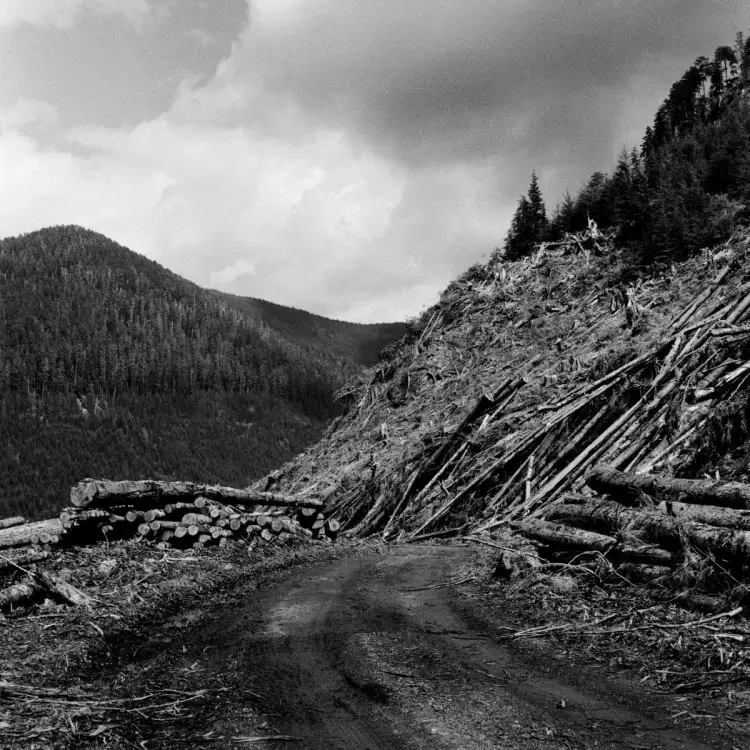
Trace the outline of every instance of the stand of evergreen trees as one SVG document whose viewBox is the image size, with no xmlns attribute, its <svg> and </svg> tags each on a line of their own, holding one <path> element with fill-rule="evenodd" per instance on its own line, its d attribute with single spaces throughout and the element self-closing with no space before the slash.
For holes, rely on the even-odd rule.
<svg viewBox="0 0 750 750">
<path fill-rule="evenodd" d="M 333 321 L 265 302 L 207 291 L 96 233 L 74 226 L 62 226 L 0 241 L 0 515 L 19 513 L 33 517 L 50 513 L 64 504 L 70 485 L 84 477 L 181 479 L 243 485 L 277 467 L 316 439 L 327 421 L 339 411 L 332 394 L 367 363 L 375 360 L 377 350 L 402 335 L 403 325 L 363 326 Z"/>
<path fill-rule="evenodd" d="M 727 239 L 737 223 L 750 217 L 750 38 L 738 33 L 734 46 L 720 46 L 711 60 L 701 56 L 672 87 L 645 134 L 641 149 L 623 150 L 611 175 L 595 172 L 574 199 L 568 193 L 547 222 L 535 174 L 527 196 L 521 198 L 505 243 L 505 258 L 514 259 L 530 253 L 536 243 L 560 239 L 565 233 L 584 230 L 590 217 L 602 230 L 616 230 L 619 243 L 637 250 L 643 263 L 681 258 Z"/>
</svg>

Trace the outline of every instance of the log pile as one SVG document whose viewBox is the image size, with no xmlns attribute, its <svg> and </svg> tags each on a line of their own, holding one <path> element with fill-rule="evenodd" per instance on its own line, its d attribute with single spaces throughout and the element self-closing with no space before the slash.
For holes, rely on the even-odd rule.
<svg viewBox="0 0 750 750">
<path fill-rule="evenodd" d="M 214 545 L 223 546 L 233 539 L 251 544 L 283 543 L 291 539 L 330 541 L 337 539 L 340 524 L 323 513 L 324 503 L 318 499 L 182 482 L 84 480 L 71 489 L 71 507 L 63 509 L 57 518 L 28 523 L 22 518 L 8 519 L 0 525 L 0 587 L 3 576 L 25 574 L 24 580 L 0 590 L 0 609 L 25 603 L 42 595 L 78 605 L 87 602 L 86 595 L 69 591 L 65 583 L 26 568 L 51 557 L 51 549 L 127 539 L 151 540 L 159 548 L 189 548 L 197 550 Z"/>
<path fill-rule="evenodd" d="M 675 479 L 633 472 L 621 472 L 609 466 L 601 465 L 594 468 L 586 478 L 587 485 L 599 493 L 599 497 L 571 495 L 547 510 L 542 518 L 530 518 L 510 524 L 520 534 L 535 543 L 541 558 L 551 561 L 606 561 L 628 577 L 643 580 L 658 578 L 666 580 L 679 571 L 682 584 L 691 573 L 696 580 L 700 573 L 721 571 L 729 581 L 739 584 L 750 579 L 750 486 L 734 482 Z"/>
</svg>

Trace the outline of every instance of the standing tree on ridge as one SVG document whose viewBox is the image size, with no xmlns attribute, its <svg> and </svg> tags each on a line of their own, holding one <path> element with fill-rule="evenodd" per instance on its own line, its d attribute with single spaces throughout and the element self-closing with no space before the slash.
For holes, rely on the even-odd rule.
<svg viewBox="0 0 750 750">
<path fill-rule="evenodd" d="M 504 245 L 505 257 L 510 260 L 514 260 L 529 254 L 533 251 L 535 244 L 544 240 L 548 226 L 545 207 L 536 174 L 532 173 L 528 196 L 521 196 L 520 200 Z"/>
</svg>

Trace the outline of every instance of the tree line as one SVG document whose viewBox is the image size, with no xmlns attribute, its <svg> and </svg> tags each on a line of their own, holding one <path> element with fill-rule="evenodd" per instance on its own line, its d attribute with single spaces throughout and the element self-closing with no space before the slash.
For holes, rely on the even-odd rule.
<svg viewBox="0 0 750 750">
<path fill-rule="evenodd" d="M 527 194 L 520 199 L 503 247 L 504 258 L 516 259 L 531 253 L 540 242 L 558 240 L 568 233 L 584 230 L 592 218 L 601 229 L 615 231 L 619 244 L 636 250 L 643 263 L 684 257 L 704 247 L 715 245 L 728 237 L 738 222 L 747 219 L 750 197 L 750 40 L 739 32 L 733 46 L 718 46 L 713 58 L 699 57 L 671 88 L 669 94 L 657 111 L 652 125 L 647 128 L 640 148 L 623 149 L 611 174 L 595 172 L 574 198 L 568 192 L 548 217 L 535 173 Z"/>
</svg>

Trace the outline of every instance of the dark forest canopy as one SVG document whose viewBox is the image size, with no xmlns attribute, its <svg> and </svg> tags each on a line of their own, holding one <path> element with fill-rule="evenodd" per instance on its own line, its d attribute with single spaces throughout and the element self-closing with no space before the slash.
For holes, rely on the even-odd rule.
<svg viewBox="0 0 750 750">
<path fill-rule="evenodd" d="M 620 244 L 637 251 L 642 262 L 683 258 L 696 251 L 726 240 L 736 225 L 750 216 L 750 40 L 739 32 L 733 46 L 719 46 L 712 59 L 700 56 L 674 85 L 656 113 L 653 125 L 647 128 L 641 148 L 623 149 L 611 175 L 596 171 L 573 199 L 568 193 L 541 230 L 538 218 L 530 211 L 534 182 L 528 196 L 522 198 L 505 242 L 505 257 L 513 259 L 530 253 L 537 242 L 558 240 L 567 233 L 586 229 L 589 217 L 602 229 L 615 230 Z"/>
<path fill-rule="evenodd" d="M 332 394 L 364 365 L 376 361 L 378 350 L 402 335 L 404 324 L 363 325 L 333 321 L 298 310 L 203 289 L 97 233 L 73 226 L 60 226 L 0 241 L 0 514 L 19 511 L 34 515 L 61 503 L 71 483 L 91 474 L 113 478 L 157 476 L 241 484 L 274 468 L 315 439 L 326 421 L 338 411 Z"/>
</svg>

